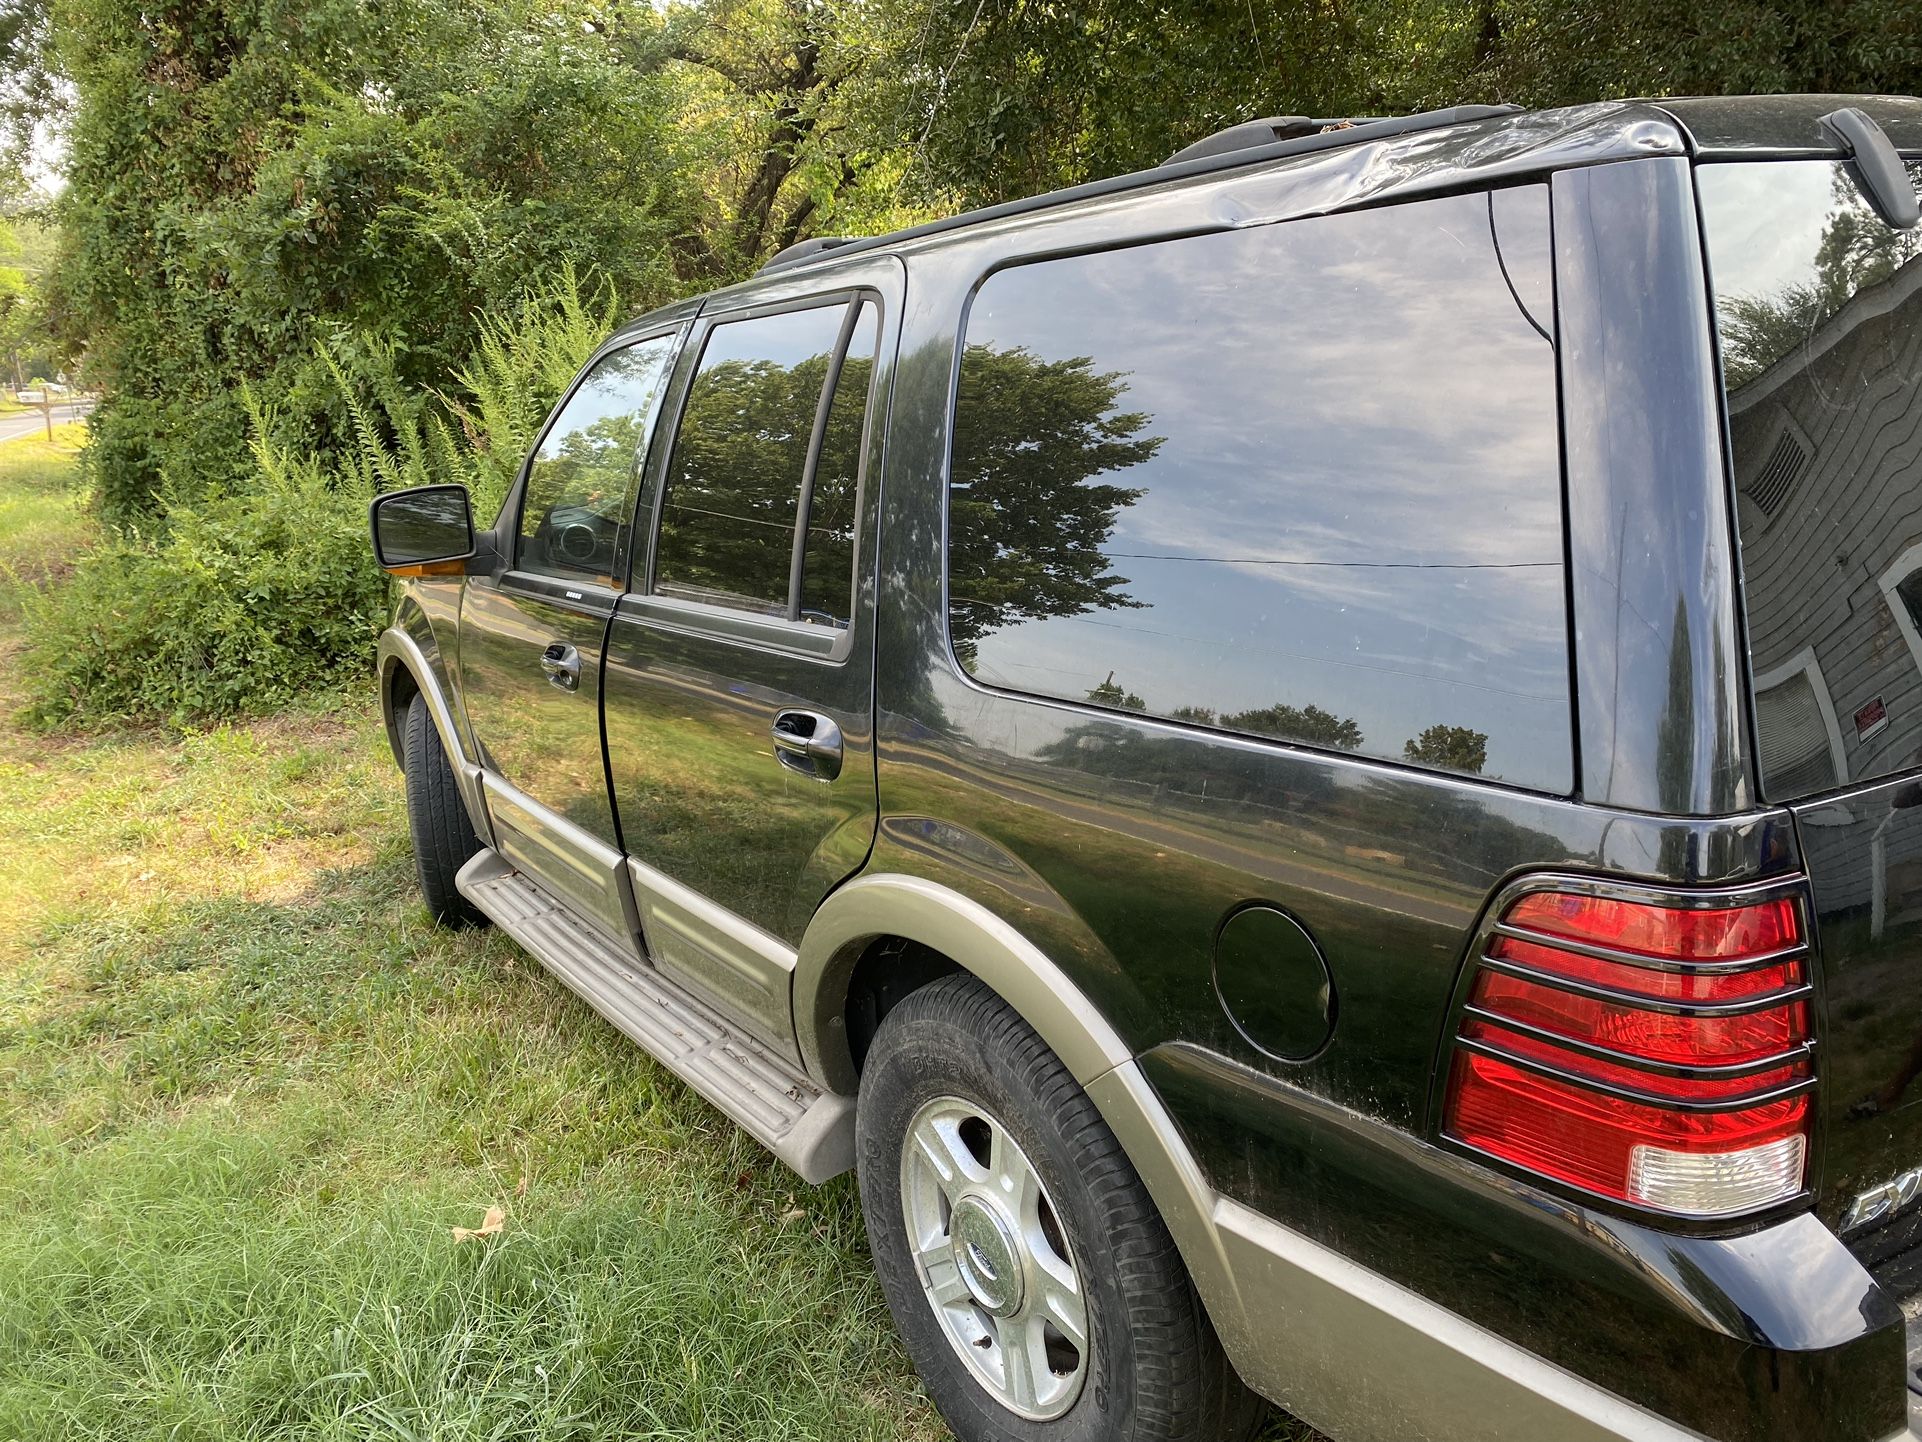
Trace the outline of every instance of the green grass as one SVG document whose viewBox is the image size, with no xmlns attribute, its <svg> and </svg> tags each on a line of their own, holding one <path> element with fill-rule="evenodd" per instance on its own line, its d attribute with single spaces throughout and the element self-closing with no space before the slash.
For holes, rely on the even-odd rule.
<svg viewBox="0 0 1922 1442">
<path fill-rule="evenodd" d="M 215 731 L 44 736 L 0 722 L 0 1439 L 701 1439 L 937 1439 L 947 1436 L 907 1364 L 871 1274 L 852 1180 L 809 1189 L 580 1004 L 499 934 L 436 930 L 414 894 L 400 786 L 371 705 L 359 695 Z M 71 479 L 73 451 L 22 441 L 0 445 L 0 713 L 19 708 L 18 578 L 55 580 L 90 528 Z M 499 1236 L 456 1242 L 493 1205 L 507 1213 Z"/>
<path fill-rule="evenodd" d="M 39 437 L 0 441 L 0 624 L 18 620 L 17 588 L 22 584 L 43 582 L 71 568 L 72 558 L 87 534 L 75 473 L 75 459 L 85 428 L 79 424 L 56 425 L 52 444 Z"/>
</svg>

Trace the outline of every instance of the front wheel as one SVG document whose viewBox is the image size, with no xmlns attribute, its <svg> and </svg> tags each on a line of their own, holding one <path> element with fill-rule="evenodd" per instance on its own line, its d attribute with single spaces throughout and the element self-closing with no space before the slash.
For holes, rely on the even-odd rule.
<svg viewBox="0 0 1922 1442">
<path fill-rule="evenodd" d="M 423 697 L 417 694 L 410 701 L 405 723 L 403 752 L 408 815 L 421 893 L 436 922 L 454 929 L 487 924 L 487 918 L 459 892 L 454 881 L 461 867 L 481 849 L 439 735 Z"/>
<path fill-rule="evenodd" d="M 862 1075 L 857 1117 L 859 1183 L 875 1264 L 898 1328 L 930 1395 L 961 1442 L 1236 1442 L 1254 1432 L 1263 1410 L 1226 1361 L 1171 1238 L 1116 1138 L 1063 1064 L 1013 1010 L 974 978 L 956 976 L 931 984 L 891 1009 L 877 1033 Z"/>
</svg>

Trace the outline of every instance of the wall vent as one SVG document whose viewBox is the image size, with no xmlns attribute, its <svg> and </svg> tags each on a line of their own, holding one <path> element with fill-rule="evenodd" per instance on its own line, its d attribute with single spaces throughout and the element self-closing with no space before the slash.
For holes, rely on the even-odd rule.
<svg viewBox="0 0 1922 1442">
<path fill-rule="evenodd" d="M 1785 425 L 1758 472 L 1745 482 L 1742 488 L 1767 518 L 1773 518 L 1807 467 L 1811 449 L 1793 425 Z"/>
</svg>

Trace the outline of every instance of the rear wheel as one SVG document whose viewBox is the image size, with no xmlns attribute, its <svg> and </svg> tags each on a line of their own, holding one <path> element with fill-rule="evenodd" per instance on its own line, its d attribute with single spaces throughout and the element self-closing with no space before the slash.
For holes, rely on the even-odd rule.
<svg viewBox="0 0 1922 1442">
<path fill-rule="evenodd" d="M 405 723 L 403 743 L 407 808 L 419 883 L 424 900 L 437 923 L 454 928 L 487 924 L 487 918 L 458 891 L 454 880 L 462 866 L 481 849 L 439 735 L 423 697 L 417 695 L 410 701 Z"/>
<path fill-rule="evenodd" d="M 877 1032 L 862 1074 L 857 1123 L 859 1182 L 875 1263 L 898 1328 L 932 1399 L 961 1442 L 1213 1442 L 1250 1436 L 1263 1413 L 1225 1359 L 1170 1236 L 1119 1143 L 1067 1069 L 1014 1011 L 975 979 L 958 975 L 930 984 L 891 1009 Z"/>
</svg>

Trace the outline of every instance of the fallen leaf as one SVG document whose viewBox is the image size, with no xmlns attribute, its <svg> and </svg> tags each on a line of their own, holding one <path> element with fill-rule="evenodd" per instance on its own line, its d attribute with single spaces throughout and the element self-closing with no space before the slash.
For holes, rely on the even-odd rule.
<svg viewBox="0 0 1922 1442">
<path fill-rule="evenodd" d="M 497 1205 L 488 1207 L 481 1225 L 477 1228 L 469 1228 L 456 1226 L 451 1229 L 454 1241 L 459 1243 L 500 1234 L 504 1229 L 506 1211 Z"/>
<path fill-rule="evenodd" d="M 804 1209 L 796 1207 L 784 1213 L 780 1219 L 783 1226 L 791 1222 L 804 1219 L 807 1214 Z"/>
</svg>

